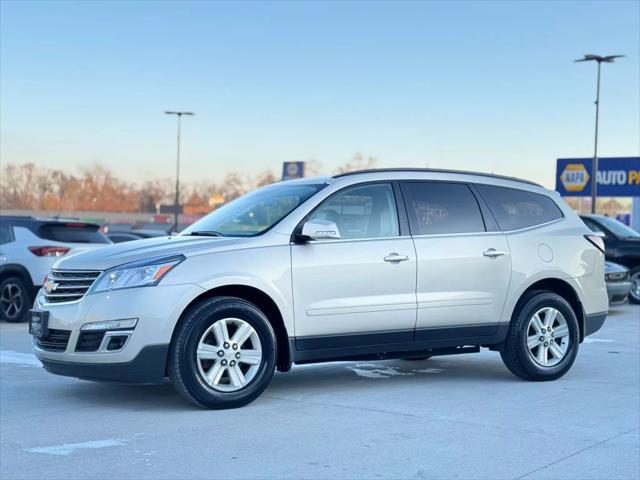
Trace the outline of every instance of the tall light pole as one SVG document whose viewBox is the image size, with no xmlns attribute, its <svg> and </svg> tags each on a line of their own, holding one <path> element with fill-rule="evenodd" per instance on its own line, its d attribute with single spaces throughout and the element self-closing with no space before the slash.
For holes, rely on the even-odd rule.
<svg viewBox="0 0 640 480">
<path fill-rule="evenodd" d="M 602 56 L 591 54 L 585 54 L 583 59 L 574 60 L 577 62 L 582 62 L 593 61 L 597 62 L 597 87 L 595 104 L 596 106 L 595 128 L 594 151 L 592 167 L 591 209 L 591 213 L 596 213 L 597 185 L 598 159 L 598 135 L 600 92 L 600 85 L 601 63 L 613 63 L 616 58 L 624 57 L 624 55 L 618 55 Z"/>
<path fill-rule="evenodd" d="M 177 147 L 176 170 L 175 200 L 174 205 L 174 222 L 173 226 L 172 231 L 177 231 L 178 227 L 179 197 L 179 184 L 180 162 L 181 140 L 181 117 L 184 115 L 192 116 L 195 114 L 191 112 L 181 111 L 165 111 L 165 114 L 177 116 Z"/>
</svg>

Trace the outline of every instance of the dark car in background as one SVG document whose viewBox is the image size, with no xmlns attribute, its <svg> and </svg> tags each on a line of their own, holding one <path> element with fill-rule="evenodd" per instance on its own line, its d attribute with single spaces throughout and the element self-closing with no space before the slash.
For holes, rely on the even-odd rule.
<svg viewBox="0 0 640 480">
<path fill-rule="evenodd" d="M 634 230 L 615 219 L 601 215 L 581 215 L 583 221 L 592 231 L 603 234 L 606 252 L 605 251 L 606 259 L 629 268 L 630 274 L 631 287 L 629 291 L 629 301 L 635 304 L 640 304 L 640 233 Z"/>
<path fill-rule="evenodd" d="M 160 230 L 136 229 L 133 228 L 125 231 L 107 231 L 106 236 L 114 243 L 120 243 L 137 240 L 167 236 L 167 232 Z"/>
<path fill-rule="evenodd" d="M 626 301 L 631 287 L 631 282 L 628 268 L 626 267 L 612 262 L 606 261 L 605 264 L 605 281 L 610 304 L 622 303 Z"/>
</svg>

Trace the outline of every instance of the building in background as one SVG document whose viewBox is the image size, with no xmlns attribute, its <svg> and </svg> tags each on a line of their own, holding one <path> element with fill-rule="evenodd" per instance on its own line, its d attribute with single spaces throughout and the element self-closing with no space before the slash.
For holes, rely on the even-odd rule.
<svg viewBox="0 0 640 480">
<path fill-rule="evenodd" d="M 283 167 L 282 180 L 290 180 L 304 177 L 305 169 L 305 162 L 301 161 L 293 161 L 291 162 L 283 162 Z"/>
<path fill-rule="evenodd" d="M 616 218 L 635 229 L 640 231 L 640 157 L 603 157 L 598 159 L 597 186 L 597 213 Z M 591 208 L 591 191 L 593 179 L 593 158 L 566 158 L 557 160 L 556 181 L 556 189 L 573 209 L 582 213 L 588 213 Z"/>
</svg>

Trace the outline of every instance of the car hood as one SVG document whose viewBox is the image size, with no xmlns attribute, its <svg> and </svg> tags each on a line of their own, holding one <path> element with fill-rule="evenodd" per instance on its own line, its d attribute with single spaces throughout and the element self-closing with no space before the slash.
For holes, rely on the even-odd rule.
<svg viewBox="0 0 640 480">
<path fill-rule="evenodd" d="M 607 261 L 605 263 L 605 273 L 615 273 L 620 272 L 620 273 L 628 271 L 628 268 L 626 267 L 613 262 Z"/>
<path fill-rule="evenodd" d="M 244 243 L 249 243 L 251 239 L 247 238 L 198 237 L 193 236 L 165 236 L 110 245 L 103 248 L 88 251 L 63 257 L 53 267 L 57 269 L 72 270 L 104 270 L 131 262 L 181 254 L 187 257 L 203 253 L 210 253 L 237 247 Z"/>
</svg>

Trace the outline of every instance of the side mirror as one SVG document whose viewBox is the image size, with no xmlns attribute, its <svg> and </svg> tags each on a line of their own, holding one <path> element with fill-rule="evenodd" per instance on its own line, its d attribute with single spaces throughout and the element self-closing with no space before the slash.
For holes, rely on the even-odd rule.
<svg viewBox="0 0 640 480">
<path fill-rule="evenodd" d="M 307 240 L 317 240 L 340 239 L 341 237 L 338 227 L 334 222 L 325 220 L 315 219 L 307 221 L 303 226 L 300 238 Z"/>
</svg>

